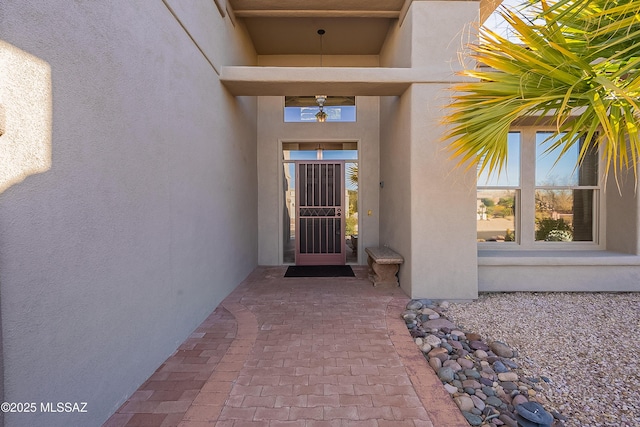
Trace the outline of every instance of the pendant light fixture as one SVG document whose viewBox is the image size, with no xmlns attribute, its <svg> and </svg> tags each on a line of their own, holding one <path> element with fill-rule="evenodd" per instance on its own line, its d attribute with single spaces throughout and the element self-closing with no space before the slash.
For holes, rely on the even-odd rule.
<svg viewBox="0 0 640 427">
<path fill-rule="evenodd" d="M 315 114 L 316 121 L 321 123 L 325 122 L 327 118 L 327 114 L 323 110 L 327 97 L 326 95 L 315 95 L 316 101 L 319 107 L 319 112 Z M 320 37 L 320 63 L 321 69 L 323 66 L 323 36 L 325 33 L 325 29 L 318 29 L 317 32 Z"/>
<path fill-rule="evenodd" d="M 317 105 L 318 104 L 319 108 L 319 112 L 315 115 L 317 123 L 318 122 L 325 122 L 327 117 L 327 115 L 323 110 L 325 101 L 326 101 L 327 96 L 325 95 L 317 95 L 315 96 L 316 100 Z"/>
</svg>

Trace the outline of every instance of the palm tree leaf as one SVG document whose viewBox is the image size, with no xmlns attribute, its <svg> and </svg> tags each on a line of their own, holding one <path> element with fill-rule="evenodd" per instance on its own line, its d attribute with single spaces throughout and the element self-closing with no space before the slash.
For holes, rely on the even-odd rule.
<svg viewBox="0 0 640 427">
<path fill-rule="evenodd" d="M 548 149 L 561 157 L 577 142 L 582 141 L 578 162 L 594 147 L 602 147 L 606 175 L 611 168 L 636 167 L 640 154 L 640 112 L 640 2 L 636 0 L 558 0 L 551 3 L 531 0 L 527 18 L 508 8 L 501 8 L 501 15 L 512 27 L 518 42 L 503 37 L 483 27 L 479 31 L 479 44 L 470 46 L 471 56 L 486 68 L 464 70 L 461 75 L 479 80 L 454 85 L 448 114 L 444 121 L 449 127 L 445 135 L 453 155 L 469 168 L 476 162 L 479 172 L 503 171 L 508 155 L 507 135 L 514 122 L 525 117 L 555 116 L 556 128 Z"/>
</svg>

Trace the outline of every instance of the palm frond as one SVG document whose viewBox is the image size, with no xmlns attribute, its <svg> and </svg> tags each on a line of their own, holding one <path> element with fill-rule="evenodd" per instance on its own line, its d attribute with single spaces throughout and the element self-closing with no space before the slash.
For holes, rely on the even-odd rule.
<svg viewBox="0 0 640 427">
<path fill-rule="evenodd" d="M 640 3 L 636 0 L 559 0 L 552 3 L 542 0 L 528 0 L 528 16 L 501 6 L 500 15 L 511 25 L 517 40 L 503 37 L 484 27 L 479 30 L 478 43 L 470 46 L 470 54 L 481 68 L 463 70 L 460 75 L 477 80 L 454 85 L 448 113 L 443 122 L 449 126 L 445 136 L 453 156 L 468 167 L 477 164 L 479 171 L 499 172 L 504 169 L 507 158 L 507 135 L 514 122 L 526 117 L 554 116 L 556 126 L 550 151 L 558 150 L 559 158 L 580 140 L 585 140 L 578 161 L 582 160 L 589 150 L 601 146 L 605 162 L 605 171 L 637 167 L 640 156 L 640 54 Z"/>
</svg>

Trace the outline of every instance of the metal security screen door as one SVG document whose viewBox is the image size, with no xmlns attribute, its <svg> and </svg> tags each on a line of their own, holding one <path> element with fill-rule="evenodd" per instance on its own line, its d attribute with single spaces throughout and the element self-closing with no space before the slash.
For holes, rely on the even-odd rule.
<svg viewBox="0 0 640 427">
<path fill-rule="evenodd" d="M 296 265 L 340 265 L 345 264 L 344 213 L 344 161 L 296 161 L 296 214 L 297 222 Z"/>
</svg>

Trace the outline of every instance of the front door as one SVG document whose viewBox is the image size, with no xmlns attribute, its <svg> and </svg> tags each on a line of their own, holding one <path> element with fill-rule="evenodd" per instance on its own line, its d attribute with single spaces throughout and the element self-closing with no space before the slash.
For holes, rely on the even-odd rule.
<svg viewBox="0 0 640 427">
<path fill-rule="evenodd" d="M 296 161 L 296 214 L 297 222 L 296 265 L 341 265 L 346 263 L 344 231 L 345 227 L 344 214 L 344 161 Z"/>
</svg>

